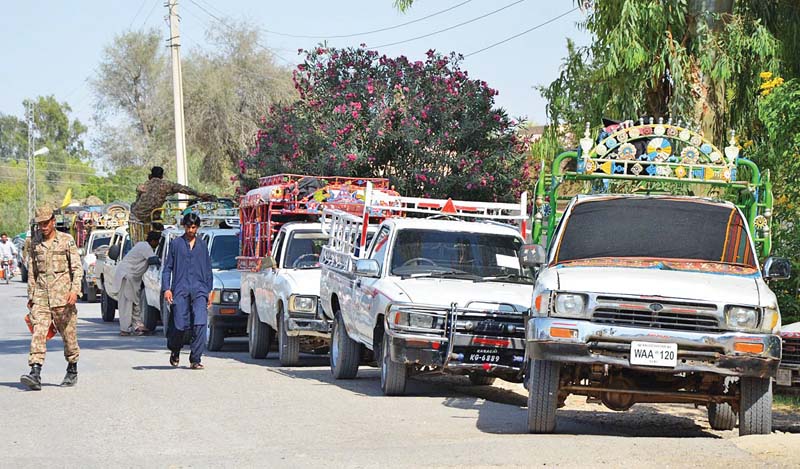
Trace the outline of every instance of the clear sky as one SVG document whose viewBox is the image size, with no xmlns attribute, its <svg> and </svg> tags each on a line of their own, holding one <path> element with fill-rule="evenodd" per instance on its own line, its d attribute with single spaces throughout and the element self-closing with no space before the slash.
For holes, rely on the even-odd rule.
<svg viewBox="0 0 800 469">
<path fill-rule="evenodd" d="M 246 20 L 264 29 L 262 44 L 273 48 L 288 63 L 297 64 L 297 49 L 310 47 L 326 39 L 291 37 L 287 35 L 329 37 L 328 44 L 334 46 L 366 44 L 388 55 L 406 55 L 413 59 L 422 59 L 428 49 L 469 54 L 553 19 L 575 8 L 574 0 L 418 0 L 406 14 L 395 10 L 392 0 L 180 0 L 182 44 L 186 49 L 204 46 L 204 31 L 217 20 L 212 17 Z M 110 44 L 115 36 L 127 30 L 151 26 L 159 28 L 168 38 L 167 10 L 162 0 L 39 0 L 3 2 L 0 27 L 0 113 L 23 116 L 22 100 L 26 98 L 53 94 L 60 101 L 68 101 L 79 119 L 90 126 L 94 100 L 87 82 L 94 74 L 104 46 Z M 545 123 L 545 102 L 533 87 L 550 82 L 557 76 L 568 36 L 585 45 L 589 36 L 576 25 L 584 16 L 579 9 L 517 38 L 467 57 L 462 65 L 472 77 L 485 80 L 500 92 L 496 102 L 514 116 L 523 116 L 539 123 Z M 329 38 L 384 29 L 420 19 L 414 23 L 380 32 L 343 38 Z M 452 29 L 420 39 L 411 39 L 446 29 Z M 452 7 L 449 11 L 425 19 L 421 18 Z"/>
</svg>

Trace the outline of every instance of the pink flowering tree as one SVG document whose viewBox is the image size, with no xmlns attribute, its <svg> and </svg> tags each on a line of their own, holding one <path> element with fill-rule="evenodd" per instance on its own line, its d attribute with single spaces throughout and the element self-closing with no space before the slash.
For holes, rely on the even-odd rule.
<svg viewBox="0 0 800 469">
<path fill-rule="evenodd" d="M 493 104 L 498 93 L 483 81 L 471 79 L 460 66 L 461 57 L 454 54 L 444 55 L 429 51 L 426 60 L 413 62 L 404 57 L 392 58 L 364 48 L 338 49 L 320 47 L 305 52 L 305 61 L 294 71 L 294 83 L 301 99 L 287 107 L 273 107 L 263 119 L 254 147 L 240 165 L 242 189 L 251 189 L 259 176 L 281 172 L 370 177 L 388 177 L 403 195 L 483 200 L 510 200 L 516 197 L 530 176 L 525 157 L 529 142 L 517 136 L 517 124 Z"/>
</svg>

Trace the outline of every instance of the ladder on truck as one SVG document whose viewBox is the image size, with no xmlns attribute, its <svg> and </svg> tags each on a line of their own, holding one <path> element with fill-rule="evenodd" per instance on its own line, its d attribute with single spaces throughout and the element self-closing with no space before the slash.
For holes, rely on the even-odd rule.
<svg viewBox="0 0 800 469">
<path fill-rule="evenodd" d="M 434 218 L 449 217 L 492 223 L 499 223 L 518 226 L 523 237 L 527 234 L 528 213 L 527 206 L 527 192 L 522 192 L 520 203 L 485 202 L 409 197 L 388 194 L 374 190 L 368 182 L 366 190 L 362 216 L 340 210 L 327 208 L 323 211 L 321 219 L 323 233 L 329 237 L 329 244 L 323 248 L 320 262 L 335 268 L 350 269 L 353 260 L 366 257 L 367 231 L 371 221 L 403 216 L 410 216 Z"/>
</svg>

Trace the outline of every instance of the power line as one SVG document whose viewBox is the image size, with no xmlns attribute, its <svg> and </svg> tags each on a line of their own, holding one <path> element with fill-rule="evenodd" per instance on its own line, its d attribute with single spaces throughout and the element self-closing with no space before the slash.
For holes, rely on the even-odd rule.
<svg viewBox="0 0 800 469">
<path fill-rule="evenodd" d="M 145 4 L 146 4 L 147 0 L 142 0 L 142 1 L 134 16 L 131 20 L 129 24 L 128 29 L 129 30 L 131 29 L 133 24 L 140 13 Z"/>
<path fill-rule="evenodd" d="M 581 8 L 579 7 L 575 7 L 553 18 L 514 35 L 492 44 L 483 48 L 464 55 L 464 57 L 469 57 L 497 46 L 512 40 L 516 38 L 531 32 L 555 21 Z"/>
<path fill-rule="evenodd" d="M 347 38 L 372 34 L 391 30 L 399 28 L 425 20 L 434 17 L 452 10 L 471 2 L 473 0 L 466 0 L 461 3 L 414 20 L 392 26 L 373 30 L 349 34 L 331 35 L 327 36 L 307 35 L 299 35 L 275 31 L 267 29 L 262 29 L 266 32 L 271 34 L 293 38 L 314 39 L 332 39 Z"/>
<path fill-rule="evenodd" d="M 148 14 L 138 29 L 142 29 L 150 18 L 152 14 L 155 10 L 161 0 L 155 0 L 155 1 Z"/>
<path fill-rule="evenodd" d="M 224 20 L 215 15 L 199 4 L 193 0 L 188 0 L 193 4 L 209 16 L 228 29 L 234 32 L 234 28 L 231 26 Z M 278 54 L 272 49 L 268 47 L 263 45 L 259 42 L 255 43 L 269 52 L 276 57 L 282 60 L 289 65 L 294 66 L 294 63 L 285 58 Z"/>
<path fill-rule="evenodd" d="M 371 47 L 373 49 L 397 45 L 425 38 L 455 29 L 482 19 L 500 12 L 525 1 L 526 0 L 517 0 L 517 1 L 477 17 L 455 25 L 423 35 L 404 40 Z"/>
</svg>

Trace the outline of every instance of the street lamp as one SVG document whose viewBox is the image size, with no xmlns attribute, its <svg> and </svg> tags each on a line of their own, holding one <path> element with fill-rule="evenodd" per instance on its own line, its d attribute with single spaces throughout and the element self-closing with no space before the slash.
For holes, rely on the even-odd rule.
<svg viewBox="0 0 800 469">
<path fill-rule="evenodd" d="M 42 147 L 32 153 L 28 160 L 28 165 L 27 169 L 28 177 L 28 223 L 32 222 L 34 216 L 36 200 L 35 159 L 34 158 L 40 155 L 46 155 L 50 151 L 48 147 Z M 32 133 L 29 137 L 29 152 L 32 145 Z M 29 132 L 32 130 L 29 127 Z"/>
</svg>

